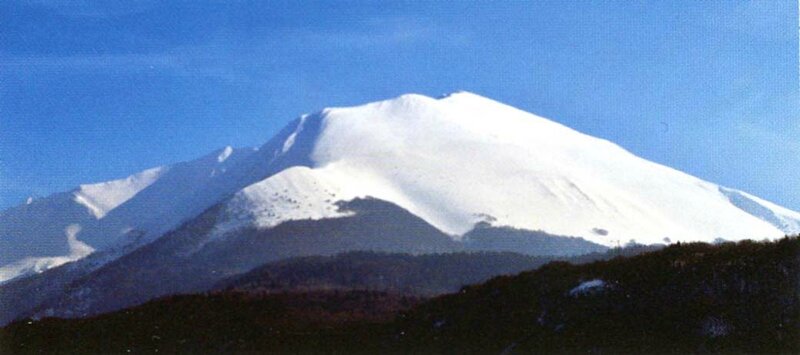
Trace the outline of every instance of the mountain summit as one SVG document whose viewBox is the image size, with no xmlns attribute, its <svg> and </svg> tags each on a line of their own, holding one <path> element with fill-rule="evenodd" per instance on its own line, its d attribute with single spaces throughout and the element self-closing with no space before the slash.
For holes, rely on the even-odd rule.
<svg viewBox="0 0 800 355">
<path fill-rule="evenodd" d="M 344 201 L 371 198 L 398 206 L 458 242 L 478 224 L 540 232 L 556 236 L 573 236 L 610 247 L 630 241 L 647 244 L 682 241 L 705 241 L 774 238 L 800 231 L 800 214 L 748 194 L 720 186 L 643 159 L 606 140 L 591 137 L 560 124 L 469 92 L 459 92 L 436 99 L 414 94 L 354 107 L 330 108 L 295 119 L 270 141 L 258 148 L 235 149 L 228 147 L 193 161 L 150 169 L 121 180 L 81 186 L 75 190 L 46 197 L 0 212 L 0 281 L 82 258 L 92 250 L 106 253 L 108 261 L 161 238 L 164 234 L 203 215 L 214 222 L 208 229 L 208 242 L 225 240 L 245 229 L 270 229 L 289 221 L 337 219 L 357 214 L 341 206 Z"/>
<path fill-rule="evenodd" d="M 742 192 L 721 187 L 667 167 L 644 160 L 607 141 L 586 135 L 554 122 L 471 93 L 460 92 L 437 99 L 412 94 L 355 107 L 327 109 L 296 121 L 276 156 L 291 155 L 290 167 L 240 191 L 225 205 L 230 217 L 221 224 L 226 231 L 247 223 L 269 228 L 287 219 L 328 218 L 342 215 L 335 207 L 336 201 L 368 196 L 395 203 L 457 239 L 479 222 L 562 235 L 579 236 L 594 242 L 611 246 L 619 242 L 660 243 L 664 241 L 712 241 L 716 239 L 773 238 L 800 231 L 800 215 Z"/>
</svg>

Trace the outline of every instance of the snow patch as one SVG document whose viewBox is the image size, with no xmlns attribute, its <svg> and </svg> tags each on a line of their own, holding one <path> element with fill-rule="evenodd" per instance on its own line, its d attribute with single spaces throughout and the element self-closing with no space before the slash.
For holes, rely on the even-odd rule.
<svg viewBox="0 0 800 355">
<path fill-rule="evenodd" d="M 65 234 L 66 234 L 70 252 L 69 257 L 74 260 L 82 258 L 94 252 L 94 248 L 88 245 L 77 239 L 77 235 L 82 229 L 80 225 L 76 224 L 73 224 L 68 226 L 65 230 Z"/>
<path fill-rule="evenodd" d="M 287 153 L 293 146 L 298 135 L 302 132 L 304 124 L 308 116 L 309 115 L 304 115 L 300 117 L 300 120 L 294 132 L 291 133 L 284 142 L 281 151 L 282 155 L 283 154 Z"/>
<path fill-rule="evenodd" d="M 601 279 L 595 279 L 587 281 L 581 283 L 577 286 L 569 291 L 569 296 L 575 296 L 587 294 L 600 291 L 606 288 L 606 283 Z"/>
<path fill-rule="evenodd" d="M 60 257 L 28 257 L 18 261 L 0 267 L 0 285 L 19 277 L 42 272 L 48 269 L 59 266 L 74 260 L 66 256 L 62 256 Z"/>
<path fill-rule="evenodd" d="M 232 147 L 227 145 L 217 157 L 217 162 L 221 163 L 228 159 L 233 152 L 234 151 Z"/>
<path fill-rule="evenodd" d="M 49 257 L 28 257 L 18 261 L 0 267 L 0 284 L 4 283 L 21 276 L 36 273 L 40 273 L 48 269 L 83 258 L 94 252 L 93 248 L 77 239 L 77 236 L 81 229 L 81 225 L 73 224 L 65 228 L 64 232 L 67 238 L 70 252 L 69 255 Z"/>
</svg>

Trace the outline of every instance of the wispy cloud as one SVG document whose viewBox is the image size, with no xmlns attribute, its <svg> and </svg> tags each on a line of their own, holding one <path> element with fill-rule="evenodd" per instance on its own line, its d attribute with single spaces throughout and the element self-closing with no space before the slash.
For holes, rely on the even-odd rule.
<svg viewBox="0 0 800 355">
<path fill-rule="evenodd" d="M 113 0 L 99 1 L 77 0 L 26 0 L 21 3 L 31 6 L 46 9 L 54 12 L 62 16 L 76 18 L 110 18 L 144 12 L 158 5 L 160 2 L 153 0 Z"/>
<path fill-rule="evenodd" d="M 774 41 L 784 41 L 795 38 L 797 32 L 793 25 L 796 14 L 796 6 L 790 2 L 782 1 L 754 0 L 750 1 L 724 2 L 722 7 L 717 9 L 709 18 L 709 26 L 715 30 L 740 33 L 751 39 Z M 794 31 L 787 31 L 789 29 Z"/>
<path fill-rule="evenodd" d="M 80 67 L 92 69 L 103 68 L 109 68 L 118 69 L 122 68 L 135 69 L 139 68 L 144 69 L 159 67 L 173 67 L 177 62 L 175 57 L 167 54 L 118 54 L 116 55 L 83 55 L 61 56 L 10 56 L 0 57 L 0 65 L 9 69 L 14 69 L 23 70 L 27 68 L 33 69 L 42 68 L 80 68 Z"/>
<path fill-rule="evenodd" d="M 321 53 L 345 50 L 390 52 L 398 47 L 428 43 L 442 46 L 463 45 L 470 39 L 466 34 L 451 31 L 438 25 L 407 18 L 373 18 L 359 28 L 330 30 L 310 29 L 304 27 L 282 28 L 263 35 L 259 38 L 248 38 L 238 37 L 222 31 L 201 44 L 180 45 L 155 53 L 93 54 L 77 54 L 66 56 L 38 55 L 16 56 L 12 55 L 0 56 L 0 67 L 9 72 L 52 72 L 65 71 L 118 72 L 140 72 L 157 71 L 165 75 L 214 77 L 229 82 L 239 82 L 252 80 L 251 75 L 294 60 L 307 60 L 309 50 Z"/>
<path fill-rule="evenodd" d="M 782 95 L 753 95 L 751 100 L 746 100 L 736 107 L 732 107 L 730 117 L 735 117 L 732 123 L 733 131 L 736 136 L 731 138 L 742 143 L 738 146 L 742 149 L 741 154 L 760 154 L 760 159 L 770 162 L 762 165 L 776 171 L 783 170 L 787 167 L 800 165 L 800 93 L 790 92 Z M 796 177 L 786 182 L 800 189 Z M 754 144 L 760 145 L 757 150 L 751 150 Z"/>
<path fill-rule="evenodd" d="M 452 31 L 452 30 L 433 23 L 405 17 L 393 17 L 389 18 L 373 18 L 366 21 L 364 28 L 357 30 L 325 31 L 315 30 L 301 30 L 294 33 L 300 40 L 313 41 L 335 46 L 364 47 L 381 46 L 381 47 L 428 42 L 440 44 L 467 44 L 469 37 L 465 32 Z"/>
<path fill-rule="evenodd" d="M 738 122 L 734 126 L 742 141 L 757 142 L 769 148 L 769 150 L 778 156 L 783 160 L 789 160 L 800 164 L 800 127 L 794 126 L 789 126 L 782 129 L 772 129 L 756 122 L 752 120 L 743 120 Z M 796 117 L 800 122 L 800 116 Z"/>
<path fill-rule="evenodd" d="M 238 81 L 244 78 L 236 73 L 235 67 L 220 58 L 226 54 L 212 51 L 208 48 L 203 46 L 191 46 L 172 50 L 166 53 L 98 55 L 46 56 L 10 56 L 0 57 L 0 67 L 8 73 L 23 74 L 70 72 L 83 72 L 111 74 L 116 73 L 137 73 L 156 72 L 163 75 L 205 77 L 212 77 L 229 81 Z"/>
</svg>

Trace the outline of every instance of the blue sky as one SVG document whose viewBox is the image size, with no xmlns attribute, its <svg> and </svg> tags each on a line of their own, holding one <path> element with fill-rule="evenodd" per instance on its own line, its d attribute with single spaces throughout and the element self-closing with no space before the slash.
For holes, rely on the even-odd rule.
<svg viewBox="0 0 800 355">
<path fill-rule="evenodd" d="M 195 158 L 225 145 L 246 146 L 262 144 L 293 117 L 325 107 L 359 104 L 412 92 L 434 95 L 460 90 L 472 91 L 555 120 L 589 134 L 612 140 L 638 155 L 717 183 L 747 191 L 800 211 L 800 113 L 797 2 L 772 0 L 755 2 L 673 1 L 623 2 L 604 1 L 500 2 L 301 2 L 193 1 L 164 3 L 156 1 L 3 1 L 0 9 L 0 208 L 20 203 L 29 195 L 42 196 L 86 183 L 122 177 L 153 166 Z"/>
</svg>

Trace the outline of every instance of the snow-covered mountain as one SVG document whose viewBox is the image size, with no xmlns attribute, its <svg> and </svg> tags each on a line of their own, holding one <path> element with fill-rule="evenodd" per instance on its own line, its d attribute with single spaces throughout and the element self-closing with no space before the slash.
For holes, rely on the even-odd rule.
<svg viewBox="0 0 800 355">
<path fill-rule="evenodd" d="M 103 250 L 150 241 L 182 222 L 198 214 L 227 195 L 239 190 L 248 184 L 233 185 L 239 181 L 226 177 L 229 168 L 253 153 L 253 149 L 236 150 L 229 147 L 193 161 L 149 169 L 123 179 L 100 183 L 82 185 L 73 191 L 55 194 L 42 199 L 31 199 L 25 204 L 0 212 L 0 282 L 33 272 L 37 272 L 85 257 L 94 250 Z"/>
<path fill-rule="evenodd" d="M 95 184 L 85 184 L 70 192 L 55 194 L 42 199 L 29 198 L 25 204 L 0 212 L 0 270 L 0 282 L 25 273 L 36 272 L 81 258 L 91 253 L 94 249 L 76 238 L 84 226 L 92 224 L 157 180 L 165 168 L 153 168 L 123 179 Z"/>
<path fill-rule="evenodd" d="M 672 241 L 759 238 L 772 238 L 799 231 L 800 215 L 742 192 L 721 187 L 667 167 L 644 160 L 607 141 L 588 136 L 557 123 L 473 94 L 461 92 L 438 99 L 417 95 L 409 95 L 356 107 L 327 109 L 317 114 L 303 117 L 283 145 L 283 152 L 291 152 L 297 141 L 305 142 L 307 164 L 284 170 L 239 192 L 227 204 L 228 218 L 220 224 L 220 234 L 241 225 L 273 226 L 286 219 L 325 218 L 340 216 L 334 205 L 336 201 L 368 196 L 395 203 L 457 239 L 479 222 L 489 218 L 493 224 L 563 235 L 580 236 L 597 243 L 608 245 L 635 240 L 641 243 L 660 243 L 667 239 Z"/>
<path fill-rule="evenodd" d="M 555 235 L 580 237 L 609 247 L 632 240 L 643 243 L 773 238 L 800 231 L 800 214 L 748 194 L 707 182 L 673 169 L 640 158 L 610 142 L 589 136 L 557 123 L 471 93 L 461 92 L 436 99 L 412 94 L 355 107 L 326 109 L 293 121 L 275 137 L 259 148 L 234 149 L 229 147 L 193 161 L 151 169 L 121 180 L 81 186 L 73 191 L 36 200 L 0 213 L 0 281 L 82 258 L 94 249 L 112 254 L 114 249 L 131 250 L 154 240 L 213 207 L 219 212 L 208 232 L 210 241 L 224 240 L 247 228 L 268 229 L 293 220 L 345 218 L 354 212 L 339 209 L 339 202 L 369 197 L 398 206 L 458 241 L 479 222 Z"/>
</svg>

